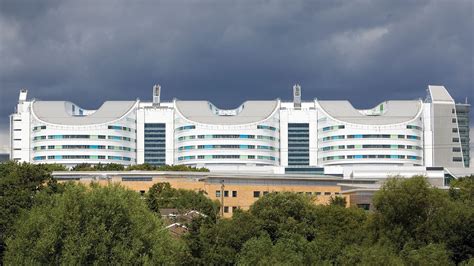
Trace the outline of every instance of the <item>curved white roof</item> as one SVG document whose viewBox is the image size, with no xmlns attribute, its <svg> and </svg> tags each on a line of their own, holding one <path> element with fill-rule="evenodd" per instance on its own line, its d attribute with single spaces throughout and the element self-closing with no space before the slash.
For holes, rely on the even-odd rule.
<svg viewBox="0 0 474 266">
<path fill-rule="evenodd" d="M 94 111 L 85 110 L 87 114 L 82 116 L 73 115 L 72 106 L 75 108 L 80 108 L 76 105 L 67 101 L 34 101 L 32 105 L 32 109 L 37 118 L 45 122 L 54 124 L 65 125 L 79 125 L 100 124 L 113 121 L 119 119 L 128 113 L 132 109 L 136 102 L 136 101 L 105 101 L 98 110 Z"/>
<path fill-rule="evenodd" d="M 278 106 L 278 100 L 266 101 L 247 101 L 237 108 L 233 110 L 219 110 L 211 103 L 207 101 L 180 101 L 176 100 L 175 102 L 176 110 L 187 119 L 199 123 L 207 124 L 234 125 L 252 123 L 264 120 L 274 113 Z"/>
<path fill-rule="evenodd" d="M 387 101 L 378 105 L 377 107 L 383 104 L 383 111 L 379 110 L 379 114 L 369 115 L 363 112 L 367 113 L 372 110 L 361 110 L 355 109 L 349 101 L 317 101 L 323 110 L 325 112 L 331 117 L 340 121 L 355 124 L 378 125 L 386 125 L 407 122 L 417 117 L 421 110 L 422 106 L 422 101 L 401 101 L 395 100 L 393 101 Z"/>
</svg>

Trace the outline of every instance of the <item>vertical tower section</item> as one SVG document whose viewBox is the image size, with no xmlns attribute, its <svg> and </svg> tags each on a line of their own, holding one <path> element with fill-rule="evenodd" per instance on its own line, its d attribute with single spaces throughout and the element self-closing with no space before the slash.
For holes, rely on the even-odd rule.
<svg viewBox="0 0 474 266">
<path fill-rule="evenodd" d="M 148 164 L 155 165 L 166 165 L 166 123 L 144 123 L 144 162 Z"/>
<path fill-rule="evenodd" d="M 466 134 L 465 131 L 469 126 L 469 120 L 466 116 L 468 109 L 464 106 L 460 105 L 457 107 L 452 97 L 444 86 L 436 86 L 430 85 L 428 88 L 428 96 L 426 101 L 430 108 L 430 122 L 432 134 L 432 142 L 426 145 L 432 145 L 432 150 L 433 166 L 454 167 L 465 167 L 466 163 L 463 160 L 470 158 L 467 156 L 463 156 L 460 128 L 460 121 L 463 134 Z M 464 141 L 469 141 L 468 137 L 464 137 Z M 459 110 L 459 117 L 458 119 L 457 110 Z M 461 121 L 458 120 L 460 117 Z"/>
<path fill-rule="evenodd" d="M 30 132 L 30 111 L 31 101 L 27 101 L 27 96 L 28 92 L 27 89 L 21 89 L 19 96 L 19 100 L 14 113 L 10 115 L 10 159 L 15 161 L 24 162 L 30 162 L 31 145 Z"/>
<path fill-rule="evenodd" d="M 288 123 L 288 166 L 296 166 L 294 165 L 302 166 L 309 166 L 309 157 L 310 153 L 309 146 L 309 123 Z"/>
<path fill-rule="evenodd" d="M 464 165 L 466 168 L 470 167 L 470 135 L 469 137 L 470 127 L 469 115 L 470 111 L 470 104 L 466 103 L 462 104 L 458 103 L 455 106 L 457 122 L 462 154 Z"/>
<path fill-rule="evenodd" d="M 170 165 L 174 164 L 174 152 L 173 148 L 174 144 L 174 118 L 173 120 L 174 112 L 171 102 L 164 102 L 158 105 L 154 102 L 152 103 L 141 103 L 138 111 L 137 132 L 137 163 L 141 164 L 145 163 L 153 165 Z"/>
</svg>

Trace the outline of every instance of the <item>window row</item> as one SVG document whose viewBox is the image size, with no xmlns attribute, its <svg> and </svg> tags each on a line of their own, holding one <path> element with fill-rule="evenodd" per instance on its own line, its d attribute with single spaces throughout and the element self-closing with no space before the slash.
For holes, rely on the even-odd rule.
<svg viewBox="0 0 474 266">
<path fill-rule="evenodd" d="M 346 127 L 343 125 L 338 125 L 334 126 L 329 126 L 322 128 L 322 130 L 320 131 L 327 132 L 325 131 L 330 131 L 339 129 L 343 129 Z"/>
<path fill-rule="evenodd" d="M 224 206 L 223 211 L 225 213 L 229 213 L 230 208 L 228 207 L 230 206 Z M 232 212 L 234 212 L 241 207 L 237 206 L 232 206 Z"/>
<path fill-rule="evenodd" d="M 217 135 L 198 135 L 182 136 L 178 138 L 178 141 L 190 140 L 197 139 L 253 139 L 257 138 L 258 139 L 273 140 L 277 140 L 277 138 L 270 136 L 256 135 L 258 136 L 252 135 L 242 134 L 238 135 L 230 134 L 221 134 Z"/>
<path fill-rule="evenodd" d="M 178 161 L 190 160 L 201 159 L 254 159 L 265 160 L 276 161 L 277 159 L 278 158 L 272 156 L 250 155 L 200 155 L 194 156 L 196 155 L 193 155 L 189 156 L 182 156 L 178 157 Z"/>
<path fill-rule="evenodd" d="M 323 161 L 341 160 L 348 159 L 404 159 L 417 160 L 421 160 L 421 156 L 403 155 L 346 155 L 342 155 L 338 156 L 329 156 L 323 157 Z"/>
<path fill-rule="evenodd" d="M 375 138 L 396 139 L 404 139 L 421 140 L 421 137 L 413 135 L 406 135 L 386 134 L 355 134 L 353 135 L 346 135 L 348 136 L 342 135 L 330 136 L 322 138 L 323 141 L 335 140 L 342 139 L 354 139 L 371 138 Z"/>
<path fill-rule="evenodd" d="M 331 146 L 323 147 L 322 150 L 325 151 L 337 150 L 352 149 L 407 149 L 420 150 L 423 148 L 419 146 L 407 145 L 398 145 L 378 144 L 367 144 L 365 145 L 343 145 Z"/>
<path fill-rule="evenodd" d="M 317 196 L 323 195 L 327 196 L 336 195 L 341 195 L 341 193 L 339 192 L 323 192 L 319 191 L 309 192 L 300 191 L 294 193 L 302 195 L 303 194 L 310 196 L 316 195 Z M 267 195 L 270 192 L 268 191 L 253 191 L 253 197 L 256 198 Z M 272 192 L 275 193 L 279 193 L 277 192 Z"/>
<path fill-rule="evenodd" d="M 106 149 L 110 150 L 131 151 L 135 151 L 137 150 L 128 147 L 120 146 L 115 146 L 95 145 L 49 145 L 47 146 L 36 146 L 32 149 L 36 151 L 42 150 L 51 149 L 59 150 L 57 149 Z"/>
<path fill-rule="evenodd" d="M 195 125 L 185 125 L 187 126 L 183 126 L 176 128 L 177 131 L 181 131 L 186 130 L 195 129 Z"/>
<path fill-rule="evenodd" d="M 261 145 L 229 145 L 224 144 L 220 145 L 196 145 L 182 146 L 177 149 L 180 151 L 186 150 L 201 149 L 256 149 L 273 150 L 277 150 L 277 148 L 271 146 Z"/>
<path fill-rule="evenodd" d="M 277 131 L 277 128 L 273 127 L 274 126 L 262 125 L 257 125 L 257 129 L 264 129 L 266 130 Z"/>
<path fill-rule="evenodd" d="M 231 194 L 232 196 L 233 197 L 237 197 L 237 191 L 232 191 L 224 190 L 222 195 L 222 191 L 220 190 L 216 190 L 215 193 L 216 197 L 219 198 L 222 196 L 225 197 L 230 197 Z"/>
<path fill-rule="evenodd" d="M 407 125 L 406 128 L 409 129 L 413 129 L 420 130 L 421 132 L 422 128 L 422 127 L 414 125 Z"/>
<path fill-rule="evenodd" d="M 59 160 L 76 159 L 80 160 L 85 159 L 94 159 L 105 160 L 103 159 L 114 160 L 129 161 L 133 160 L 129 157 L 115 156 L 95 155 L 50 155 L 48 156 L 37 156 L 33 157 L 34 162 L 35 161 L 42 160 L 47 160 L 45 159 L 52 160 Z"/>
<path fill-rule="evenodd" d="M 37 126 L 33 127 L 33 131 L 43 130 L 46 129 L 46 126 L 42 125 L 44 126 Z"/>
<path fill-rule="evenodd" d="M 133 141 L 134 139 L 128 137 L 120 136 L 116 136 L 108 135 L 110 136 L 102 135 L 47 135 L 49 136 L 44 135 L 42 136 L 37 136 L 33 138 L 33 141 L 49 139 L 105 139 L 118 140 Z"/>
<path fill-rule="evenodd" d="M 108 129 L 119 130 L 127 131 L 131 132 L 132 130 L 131 128 L 122 126 L 114 125 L 110 125 L 109 124 Z"/>
</svg>

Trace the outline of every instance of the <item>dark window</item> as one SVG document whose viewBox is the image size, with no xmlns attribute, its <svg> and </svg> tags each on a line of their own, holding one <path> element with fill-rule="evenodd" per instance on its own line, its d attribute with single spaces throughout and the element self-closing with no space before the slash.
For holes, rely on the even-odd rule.
<svg viewBox="0 0 474 266">
<path fill-rule="evenodd" d="M 452 128 L 452 132 L 455 133 L 459 132 L 458 131 L 458 129 L 456 128 Z"/>
<path fill-rule="evenodd" d="M 232 191 L 232 197 L 237 197 L 237 191 Z"/>
<path fill-rule="evenodd" d="M 459 143 L 459 138 L 454 138 L 453 137 L 452 142 L 457 143 Z"/>
<path fill-rule="evenodd" d="M 370 208 L 370 204 L 357 204 L 357 207 L 365 210 L 369 210 Z"/>
<path fill-rule="evenodd" d="M 224 213 L 229 213 L 229 207 L 228 206 L 224 206 Z"/>
<path fill-rule="evenodd" d="M 232 208 L 232 212 L 234 212 L 238 207 L 237 206 L 233 206 Z"/>
<path fill-rule="evenodd" d="M 453 157 L 453 162 L 462 162 L 462 157 Z"/>
<path fill-rule="evenodd" d="M 256 198 L 260 197 L 260 191 L 254 191 L 253 194 L 254 198 Z"/>
<path fill-rule="evenodd" d="M 458 147 L 453 147 L 452 151 L 455 152 L 461 152 L 461 149 Z"/>
<path fill-rule="evenodd" d="M 229 197 L 229 191 L 224 191 L 224 197 Z"/>
<path fill-rule="evenodd" d="M 331 192 L 324 192 L 324 195 L 331 195 Z"/>
<path fill-rule="evenodd" d="M 456 123 L 456 118 L 452 118 L 452 123 Z"/>
</svg>

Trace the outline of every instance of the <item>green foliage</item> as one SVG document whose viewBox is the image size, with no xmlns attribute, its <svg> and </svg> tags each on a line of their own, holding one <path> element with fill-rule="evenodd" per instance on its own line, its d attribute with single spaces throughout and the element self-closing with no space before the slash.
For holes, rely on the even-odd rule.
<svg viewBox="0 0 474 266">
<path fill-rule="evenodd" d="M 75 165 L 77 166 L 72 167 L 71 171 L 124 171 L 125 169 L 124 165 L 114 163 L 102 164 L 98 163 L 100 164 L 92 165 L 87 163 L 84 163 L 80 164 Z"/>
<path fill-rule="evenodd" d="M 241 251 L 237 257 L 237 265 L 299 265 L 315 263 L 315 261 L 305 261 L 308 254 L 306 247 L 307 241 L 303 238 L 299 239 L 285 238 L 279 239 L 274 246 L 271 239 L 267 233 L 260 236 L 252 238 L 245 243 Z"/>
<path fill-rule="evenodd" d="M 401 254 L 404 259 L 405 263 L 409 265 L 440 265 L 440 266 L 453 264 L 450 259 L 449 252 L 445 249 L 444 245 L 438 244 L 429 244 L 418 249 L 412 249 L 409 247 L 405 247 Z"/>
<path fill-rule="evenodd" d="M 283 193 L 271 193 L 261 198 L 250 207 L 250 213 L 260 220 L 264 221 L 263 225 L 263 229 L 269 234 L 271 239 L 274 240 L 281 236 L 288 231 L 297 231 L 302 232 L 310 238 L 312 237 L 311 232 L 307 226 L 308 220 L 312 218 L 310 214 L 314 205 L 310 197 L 288 192 Z"/>
<path fill-rule="evenodd" d="M 402 250 L 404 244 L 410 241 L 414 241 L 422 245 L 438 239 L 444 234 L 438 229 L 442 222 L 440 220 L 442 212 L 446 210 L 446 206 L 448 199 L 443 192 L 431 187 L 425 178 L 421 176 L 418 176 L 408 179 L 395 178 L 387 180 L 381 190 L 376 193 L 373 200 L 375 208 L 373 223 L 374 228 L 379 237 L 385 238 L 389 239 L 392 243 L 397 243 L 399 249 Z"/>
<path fill-rule="evenodd" d="M 18 163 L 13 161 L 9 161 L 0 164 L 0 259 L 2 258 L 5 248 L 5 240 L 7 236 L 11 234 L 12 225 L 23 211 L 27 210 L 33 206 L 35 200 L 34 196 L 40 191 L 50 186 L 50 190 L 53 191 L 59 187 L 50 174 L 52 169 L 59 169 L 58 165 L 35 165 L 27 163 Z"/>
<path fill-rule="evenodd" d="M 93 185 L 89 188 L 71 183 L 66 185 L 65 190 L 61 193 L 52 195 L 51 200 L 33 207 L 30 212 L 20 218 L 15 225 L 15 232 L 7 241 L 7 250 L 5 257 L 5 264 L 144 264 L 174 264 L 182 251 L 179 245 L 168 236 L 167 230 L 163 228 L 159 218 L 150 211 L 137 193 L 125 189 L 116 185 L 112 185 L 104 187 Z"/>
<path fill-rule="evenodd" d="M 450 190 L 449 190 L 451 198 L 455 200 L 462 201 L 469 204 L 473 207 L 474 207 L 474 175 L 472 175 L 453 180 L 450 184 Z"/>
<path fill-rule="evenodd" d="M 353 245 L 349 246 L 343 250 L 338 258 L 338 264 L 343 265 L 401 265 L 399 266 L 405 265 L 403 261 L 397 254 L 395 250 L 388 246 L 384 246 L 377 243 L 373 245 Z"/>
<path fill-rule="evenodd" d="M 209 169 L 205 168 L 197 168 L 184 165 L 170 165 L 154 166 L 146 163 L 137 165 L 132 165 L 125 167 L 124 165 L 112 163 L 106 164 L 100 164 L 92 165 L 87 163 L 83 163 L 72 167 L 71 171 L 179 171 L 202 172 L 209 172 Z"/>
<path fill-rule="evenodd" d="M 346 207 L 347 203 L 346 198 L 341 196 L 333 196 L 335 197 L 331 197 L 330 200 L 329 204 L 332 205 L 343 207 Z"/>
<path fill-rule="evenodd" d="M 143 200 L 137 193 L 115 186 L 100 187 L 93 185 L 89 188 L 69 183 L 58 184 L 50 176 L 50 171 L 65 171 L 61 165 L 34 165 L 9 162 L 0 165 L 0 204 L 1 248 L 5 249 L 4 240 L 8 237 L 4 264 L 174 264 L 197 265 L 372 265 L 472 265 L 474 250 L 474 176 L 453 180 L 449 192 L 431 187 L 424 177 L 388 179 L 374 198 L 374 212 L 368 212 L 355 208 L 343 208 L 346 204 L 343 197 L 334 197 L 328 206 L 314 205 L 314 198 L 293 193 L 269 193 L 253 204 L 248 211 L 236 210 L 232 219 L 218 219 L 219 203 L 209 199 L 203 191 L 174 189 L 167 183 L 158 183 L 152 186 Z M 189 231 L 181 240 L 171 240 L 156 213 L 161 208 L 175 208 L 184 211 L 193 209 L 205 214 L 208 218 L 196 218 L 187 223 Z M 183 166 L 153 166 L 145 164 L 126 167 L 116 164 L 101 165 L 78 165 L 74 170 L 99 171 L 129 170 L 154 171 L 209 171 Z"/>
<path fill-rule="evenodd" d="M 375 194 L 374 201 L 375 211 L 369 225 L 374 238 L 393 244 L 399 252 L 407 246 L 413 249 L 421 249 L 430 244 L 444 244 L 453 261 L 457 263 L 470 258 L 474 252 L 474 236 L 472 228 L 474 227 L 474 209 L 467 195 L 452 198 L 446 193 L 430 186 L 424 177 L 417 176 L 409 179 L 396 178 L 387 181 L 380 191 Z M 453 185 L 468 185 L 462 182 L 453 182 Z"/>
<path fill-rule="evenodd" d="M 151 187 L 146 195 L 146 200 L 149 208 L 157 213 L 162 208 L 175 208 L 182 211 L 191 210 L 196 210 L 208 216 L 212 219 L 215 220 L 219 210 L 219 204 L 217 201 L 213 201 L 206 196 L 204 191 L 196 191 L 172 188 L 169 183 L 156 183 Z"/>
</svg>

